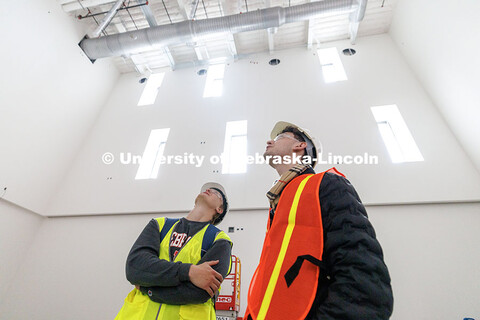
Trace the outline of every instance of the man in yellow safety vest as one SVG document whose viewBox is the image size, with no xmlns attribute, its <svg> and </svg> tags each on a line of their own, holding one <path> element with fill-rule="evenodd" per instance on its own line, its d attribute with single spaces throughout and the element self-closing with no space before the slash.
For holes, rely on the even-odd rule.
<svg viewBox="0 0 480 320">
<path fill-rule="evenodd" d="M 180 219 L 160 218 L 152 219 L 144 229 L 134 244 L 128 256 L 126 266 L 126 275 L 129 282 L 136 286 L 128 295 L 123 306 L 115 320 L 131 320 L 136 319 L 152 320 L 163 319 L 167 320 L 186 319 L 196 319 L 215 320 L 214 299 L 225 276 L 229 273 L 231 266 L 231 254 L 232 242 L 228 235 L 214 226 L 222 221 L 228 210 L 228 200 L 224 189 L 219 183 L 207 183 L 201 189 L 201 193 L 195 198 L 195 206 L 186 217 Z"/>
</svg>

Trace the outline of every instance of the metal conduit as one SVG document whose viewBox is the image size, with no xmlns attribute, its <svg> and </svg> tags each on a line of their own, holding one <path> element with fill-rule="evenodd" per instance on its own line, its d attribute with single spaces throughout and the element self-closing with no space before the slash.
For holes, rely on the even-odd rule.
<svg viewBox="0 0 480 320">
<path fill-rule="evenodd" d="M 308 20 L 324 13 L 339 12 L 351 12 L 351 22 L 360 22 L 363 18 L 367 0 L 324 0 L 322 1 L 309 3 L 286 8 L 274 7 L 233 15 L 216 18 L 192 21 L 191 20 L 167 25 L 163 25 L 124 33 L 106 36 L 94 39 L 85 39 L 80 42 L 80 46 L 91 60 L 107 57 L 118 56 L 124 56 L 145 51 L 159 49 L 169 45 L 189 42 L 208 34 L 230 34 L 278 27 L 286 23 Z"/>
<path fill-rule="evenodd" d="M 94 31 L 89 34 L 89 38 L 95 38 L 99 36 L 102 32 L 108 25 L 116 14 L 118 10 L 123 3 L 123 0 L 117 0 L 117 1 L 114 5 L 105 16 L 101 23 L 99 25 Z"/>
</svg>

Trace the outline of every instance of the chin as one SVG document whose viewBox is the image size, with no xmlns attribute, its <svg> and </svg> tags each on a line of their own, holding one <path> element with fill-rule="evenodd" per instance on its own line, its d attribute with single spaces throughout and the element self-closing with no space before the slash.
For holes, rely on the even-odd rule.
<svg viewBox="0 0 480 320">
<path fill-rule="evenodd" d="M 269 159 L 267 159 L 269 160 L 265 162 L 270 166 L 274 167 L 275 165 L 273 163 L 273 159 L 271 158 Z M 267 160 L 266 158 L 265 160 Z"/>
<path fill-rule="evenodd" d="M 269 151 L 271 150 L 266 150 L 263 155 L 264 158 L 266 158 L 266 156 L 273 156 L 273 154 Z"/>
</svg>

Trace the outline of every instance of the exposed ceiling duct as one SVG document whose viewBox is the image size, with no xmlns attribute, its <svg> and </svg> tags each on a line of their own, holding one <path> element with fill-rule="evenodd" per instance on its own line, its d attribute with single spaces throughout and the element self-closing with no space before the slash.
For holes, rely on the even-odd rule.
<svg viewBox="0 0 480 320">
<path fill-rule="evenodd" d="M 274 7 L 233 15 L 216 18 L 199 20 L 190 20 L 133 31 L 91 39 L 84 39 L 79 44 L 87 56 L 92 60 L 106 57 L 121 56 L 128 56 L 132 54 L 153 50 L 157 50 L 166 46 L 183 43 L 194 42 L 198 39 L 213 34 L 232 34 L 242 32 L 273 28 L 278 28 L 284 24 L 311 19 L 326 13 L 339 12 L 350 12 L 350 24 L 358 27 L 358 23 L 364 18 L 367 0 L 325 0 L 285 8 L 279 7 Z M 352 36 L 352 42 L 355 41 L 356 31 Z"/>
</svg>

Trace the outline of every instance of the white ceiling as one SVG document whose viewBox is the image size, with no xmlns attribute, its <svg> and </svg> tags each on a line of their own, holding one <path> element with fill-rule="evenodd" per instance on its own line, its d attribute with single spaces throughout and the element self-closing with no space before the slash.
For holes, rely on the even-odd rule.
<svg viewBox="0 0 480 320">
<path fill-rule="evenodd" d="M 174 69 L 197 66 L 207 64 L 215 59 L 240 59 L 252 54 L 279 50 L 296 47 L 316 46 L 328 42 L 350 38 L 348 13 L 326 15 L 309 21 L 286 24 L 280 27 L 276 33 L 270 36 L 266 30 L 260 30 L 235 34 L 228 37 L 219 36 L 195 42 L 166 47 L 162 50 L 151 51 L 126 57 L 114 57 L 114 62 L 121 73 L 136 72 L 144 73 L 145 71 L 168 67 Z M 147 5 L 138 6 L 145 0 L 125 1 L 124 6 L 130 9 L 119 10 L 102 36 L 140 29 L 149 27 L 148 14 L 151 13 L 150 22 L 161 25 L 179 22 L 189 19 L 204 19 L 236 14 L 277 6 L 287 7 L 311 2 L 307 0 L 205 0 L 150 0 Z M 115 3 L 110 0 L 58 0 L 63 10 L 70 13 L 74 19 L 85 25 L 85 30 L 93 31 L 105 15 Z M 393 8 L 398 0 L 369 0 L 364 20 L 360 23 L 358 37 L 387 33 L 391 25 Z M 100 14 L 93 17 L 84 17 L 93 14 Z"/>
</svg>

